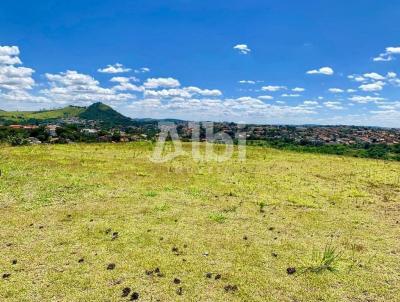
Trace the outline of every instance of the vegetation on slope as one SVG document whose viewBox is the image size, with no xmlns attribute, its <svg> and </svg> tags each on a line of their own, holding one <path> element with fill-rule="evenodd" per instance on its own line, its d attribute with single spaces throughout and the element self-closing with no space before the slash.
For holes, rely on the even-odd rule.
<svg viewBox="0 0 400 302">
<path fill-rule="evenodd" d="M 107 126 L 120 125 L 128 125 L 132 124 L 132 119 L 124 116 L 105 104 L 101 103 L 95 103 L 87 107 L 70 106 L 63 108 L 51 110 L 31 111 L 14 111 L 12 112 L 0 111 L 0 120 L 8 124 L 14 123 L 21 124 L 33 124 L 42 123 L 47 121 L 49 122 L 65 118 L 80 118 L 82 119 L 98 121 Z"/>
<path fill-rule="evenodd" d="M 128 125 L 132 124 L 132 119 L 128 118 L 116 111 L 110 107 L 102 103 L 95 103 L 90 105 L 86 110 L 79 114 L 79 117 L 88 120 L 98 120 L 103 122 L 103 124 L 112 125 Z"/>
<path fill-rule="evenodd" d="M 0 301 L 127 301 L 138 296 L 139 301 L 362 301 L 399 301 L 400 231 L 399 215 L 400 183 L 399 173 L 400 163 L 292 152 L 256 147 L 247 147 L 247 160 L 243 163 L 235 157 L 227 162 L 197 162 L 192 159 L 190 145 L 183 145 L 187 154 L 165 164 L 155 164 L 149 160 L 154 145 L 148 143 L 104 144 L 47 145 L 16 148 L 0 148 L 0 198 L 2 229 L 0 234 L 1 258 Z"/>
<path fill-rule="evenodd" d="M 302 144 L 293 141 L 277 140 L 259 140 L 255 141 L 248 141 L 248 145 L 261 146 L 279 149 L 282 150 L 288 150 L 303 153 L 313 153 L 328 154 L 349 156 L 354 157 L 369 158 L 400 161 L 400 144 L 389 145 L 387 144 L 371 144 L 367 143 L 350 145 L 339 144 L 335 145 L 324 145 Z"/>
<path fill-rule="evenodd" d="M 68 107 L 57 109 L 52 110 L 30 111 L 14 111 L 10 112 L 4 111 L 0 111 L 0 121 L 4 121 L 9 123 L 28 124 L 34 124 L 39 121 L 47 121 L 59 119 L 63 118 L 78 117 L 81 113 L 85 111 L 85 107 L 69 106 Z"/>
</svg>

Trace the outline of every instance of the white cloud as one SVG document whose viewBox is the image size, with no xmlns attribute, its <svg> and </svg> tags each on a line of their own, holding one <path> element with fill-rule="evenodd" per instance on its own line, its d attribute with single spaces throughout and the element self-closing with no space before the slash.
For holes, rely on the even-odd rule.
<svg viewBox="0 0 400 302">
<path fill-rule="evenodd" d="M 388 110 L 399 110 L 400 108 L 400 101 L 396 102 L 389 102 L 381 103 L 377 106 L 379 109 Z"/>
<path fill-rule="evenodd" d="M 32 89 L 35 83 L 34 79 L 32 77 L 34 70 L 30 68 L 22 67 L 16 67 L 11 65 L 7 65 L 3 66 L 0 65 L 0 88 L 11 90 L 27 90 Z"/>
<path fill-rule="evenodd" d="M 348 78 L 356 82 L 364 82 L 368 80 L 362 76 L 358 75 L 349 75 Z"/>
<path fill-rule="evenodd" d="M 29 91 L 23 90 L 10 90 L 6 92 L 3 92 L 5 93 L 0 92 L 0 96 L 3 102 L 4 101 L 14 102 L 39 103 L 51 103 L 51 101 L 45 97 L 33 95 L 28 92 Z"/>
<path fill-rule="evenodd" d="M 171 98 L 176 97 L 185 98 L 189 98 L 193 95 L 187 91 L 183 89 L 164 89 L 162 90 L 145 90 L 144 94 L 145 98 Z"/>
<path fill-rule="evenodd" d="M 251 85 L 256 84 L 256 82 L 252 80 L 242 80 L 237 83 L 244 84 L 253 84 Z"/>
<path fill-rule="evenodd" d="M 330 67 L 323 67 L 319 69 L 315 69 L 313 70 L 307 71 L 307 74 L 319 74 L 328 75 L 332 75 L 334 74 L 334 70 Z"/>
<path fill-rule="evenodd" d="M 337 88 L 332 88 L 328 89 L 329 92 L 334 93 L 342 93 L 345 91 L 343 89 Z"/>
<path fill-rule="evenodd" d="M 197 87 L 189 86 L 191 87 L 185 87 L 184 90 L 192 94 L 196 94 L 204 96 L 213 97 L 217 97 L 222 95 L 222 93 L 220 90 L 214 89 L 201 89 Z"/>
<path fill-rule="evenodd" d="M 20 53 L 19 48 L 16 46 L 0 46 L 0 56 L 18 56 Z"/>
<path fill-rule="evenodd" d="M 143 116 L 143 112 L 150 114 L 154 117 L 162 118 L 163 117 L 187 118 L 187 116 L 196 116 L 196 119 L 203 120 L 227 120 L 248 121 L 263 120 L 267 119 L 271 121 L 280 122 L 289 117 L 293 118 L 305 117 L 311 114 L 315 114 L 314 108 L 305 107 L 301 105 L 295 106 L 288 106 L 281 102 L 277 105 L 262 102 L 257 98 L 246 96 L 226 99 L 190 98 L 188 99 L 177 97 L 161 101 L 157 98 L 148 98 L 132 103 L 129 107 L 133 115 Z"/>
<path fill-rule="evenodd" d="M 170 78 L 150 78 L 144 83 L 144 87 L 147 88 L 151 89 L 164 88 L 175 88 L 180 86 L 180 82 L 177 80 L 173 78 L 169 77 Z"/>
<path fill-rule="evenodd" d="M 394 60 L 394 56 L 396 55 L 400 55 L 400 47 L 387 47 L 384 53 L 382 53 L 377 57 L 373 58 L 373 60 L 377 62 L 380 61 L 390 61 Z"/>
<path fill-rule="evenodd" d="M 135 77 L 114 77 L 110 79 L 111 82 L 118 83 L 118 85 L 114 86 L 112 89 L 116 91 L 135 91 L 140 92 L 144 91 L 144 88 L 142 86 L 138 86 L 134 84 L 131 83 L 131 81 L 134 82 L 138 82 L 139 80 Z"/>
<path fill-rule="evenodd" d="M 11 65 L 22 64 L 22 63 L 18 56 L 19 56 L 20 52 L 18 47 L 16 46 L 0 46 L 0 65 Z"/>
<path fill-rule="evenodd" d="M 18 46 L 0 46 L 0 99 L 4 101 L 34 101 L 38 98 L 33 96 L 27 91 L 32 90 L 35 85 L 35 82 L 32 76 L 35 71 L 33 69 L 26 67 L 17 67 L 13 65 L 22 64 L 22 63 L 18 56 L 20 53 Z"/>
<path fill-rule="evenodd" d="M 334 101 L 328 101 L 323 103 L 325 106 L 326 107 L 333 110 L 340 110 L 344 109 L 344 106 L 343 108 L 342 103 Z"/>
<path fill-rule="evenodd" d="M 373 72 L 371 73 L 367 73 L 362 76 L 365 78 L 367 78 L 379 81 L 380 80 L 384 80 L 385 78 L 385 77 L 377 73 Z"/>
<path fill-rule="evenodd" d="M 274 99 L 274 97 L 269 95 L 261 95 L 263 96 L 258 96 L 259 99 L 266 100 L 270 100 Z"/>
<path fill-rule="evenodd" d="M 158 90 L 144 90 L 144 94 L 146 98 L 173 98 L 178 97 L 184 99 L 190 98 L 196 95 L 206 97 L 217 97 L 222 95 L 222 92 L 216 89 L 201 89 L 197 87 L 189 86 L 191 87 L 178 88 Z"/>
<path fill-rule="evenodd" d="M 57 74 L 52 74 L 46 73 L 45 75 L 49 82 L 50 88 L 41 90 L 40 92 L 49 99 L 53 100 L 54 102 L 63 104 L 68 103 L 81 103 L 85 104 L 93 102 L 120 102 L 134 99 L 135 95 L 124 93 L 120 93 L 115 89 L 104 88 L 100 86 L 99 82 L 92 77 L 91 76 L 68 70 L 68 71 Z M 121 78 L 114 78 L 114 81 L 121 83 L 128 83 Z"/>
<path fill-rule="evenodd" d="M 396 78 L 392 78 L 394 79 L 389 79 L 389 81 L 392 85 L 396 86 L 400 86 L 400 79 Z"/>
<path fill-rule="evenodd" d="M 316 101 L 304 101 L 303 104 L 306 105 L 312 105 L 310 106 L 314 105 L 316 105 L 320 104 Z"/>
<path fill-rule="evenodd" d="M 287 93 L 280 95 L 283 97 L 299 97 L 302 95 L 298 94 L 285 94 Z"/>
<path fill-rule="evenodd" d="M 122 64 L 118 63 L 117 63 L 113 65 L 107 65 L 107 67 L 98 69 L 98 72 L 103 73 L 114 74 L 119 73 L 123 73 L 131 71 L 131 69 L 129 68 L 125 68 Z"/>
<path fill-rule="evenodd" d="M 384 87 L 385 83 L 381 81 L 379 81 L 372 83 L 368 84 L 364 84 L 360 86 L 359 85 L 359 90 L 360 89 L 367 92 L 378 91 L 384 90 L 383 89 L 383 85 Z"/>
<path fill-rule="evenodd" d="M 239 44 L 235 46 L 232 48 L 239 51 L 239 53 L 243 54 L 247 54 L 251 52 L 251 49 L 247 46 L 249 45 L 243 44 Z"/>
<path fill-rule="evenodd" d="M 385 100 L 385 99 L 381 97 L 365 96 L 357 96 L 357 95 L 349 98 L 350 101 L 363 104 L 371 102 L 376 102 L 374 103 L 380 102 Z"/>
<path fill-rule="evenodd" d="M 118 77 L 113 77 L 109 80 L 112 82 L 121 83 L 127 83 L 132 81 L 133 82 L 138 82 L 141 81 L 137 78 L 135 77 L 126 77 L 116 76 Z"/>
<path fill-rule="evenodd" d="M 304 92 L 305 90 L 305 88 L 297 87 L 295 88 L 293 88 L 292 91 L 295 92 Z"/>
<path fill-rule="evenodd" d="M 396 78 L 397 76 L 398 75 L 394 72 L 388 72 L 387 74 L 387 78 Z"/>
<path fill-rule="evenodd" d="M 274 92 L 282 90 L 286 90 L 288 88 L 285 86 L 277 86 L 269 85 L 267 86 L 263 86 L 262 89 L 263 91 L 267 91 Z"/>
<path fill-rule="evenodd" d="M 347 89 L 348 94 L 349 93 L 353 93 L 357 91 L 356 89 Z"/>
<path fill-rule="evenodd" d="M 134 72 L 138 74 L 139 73 L 145 73 L 150 72 L 150 68 L 146 67 L 142 67 L 142 68 L 134 70 Z"/>
</svg>

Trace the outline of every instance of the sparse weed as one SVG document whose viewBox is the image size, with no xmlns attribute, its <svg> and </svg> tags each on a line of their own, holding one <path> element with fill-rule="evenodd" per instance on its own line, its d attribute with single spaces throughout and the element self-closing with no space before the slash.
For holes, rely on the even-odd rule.
<svg viewBox="0 0 400 302">
<path fill-rule="evenodd" d="M 220 213 L 216 213 L 209 215 L 209 218 L 213 221 L 218 222 L 216 223 L 221 223 L 225 222 L 226 218 L 227 220 L 226 216 Z"/>
<path fill-rule="evenodd" d="M 337 263 L 341 260 L 342 254 L 339 250 L 330 243 L 326 245 L 323 252 L 313 252 L 313 264 L 310 266 L 305 268 L 303 272 L 321 273 L 327 271 L 333 272 L 337 270 Z"/>
<path fill-rule="evenodd" d="M 156 197 L 157 196 L 157 192 L 153 191 L 149 191 L 144 194 L 144 195 L 148 197 Z"/>
<path fill-rule="evenodd" d="M 264 208 L 268 205 L 266 203 L 261 201 L 261 202 L 258 203 L 260 213 L 264 213 L 265 212 Z"/>
<path fill-rule="evenodd" d="M 167 210 L 171 207 L 168 204 L 164 203 L 162 204 L 158 204 L 160 205 L 155 206 L 154 210 L 160 212 L 168 211 Z"/>
</svg>

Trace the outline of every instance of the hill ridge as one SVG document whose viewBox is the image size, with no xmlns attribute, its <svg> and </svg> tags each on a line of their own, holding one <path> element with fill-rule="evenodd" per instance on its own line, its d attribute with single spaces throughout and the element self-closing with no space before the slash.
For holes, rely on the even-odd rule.
<svg viewBox="0 0 400 302">
<path fill-rule="evenodd" d="M 93 120 L 104 125 L 128 125 L 132 123 L 132 119 L 123 115 L 104 103 L 100 102 L 96 102 L 87 107 L 85 107 L 70 105 L 64 107 L 53 109 L 47 109 L 35 111 L 5 111 L 0 109 L 0 122 L 8 123 L 27 124 L 32 124 L 56 121 L 65 118 L 78 118 L 88 120 Z"/>
</svg>

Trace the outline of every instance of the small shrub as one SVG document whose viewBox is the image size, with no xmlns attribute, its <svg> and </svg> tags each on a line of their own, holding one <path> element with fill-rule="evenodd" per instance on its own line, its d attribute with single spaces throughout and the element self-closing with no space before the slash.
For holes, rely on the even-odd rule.
<svg viewBox="0 0 400 302">
<path fill-rule="evenodd" d="M 8 142 L 13 146 L 21 146 L 28 145 L 29 143 L 29 141 L 27 139 L 22 136 L 18 136 L 20 135 L 16 136 L 9 136 L 8 138 Z"/>
</svg>

